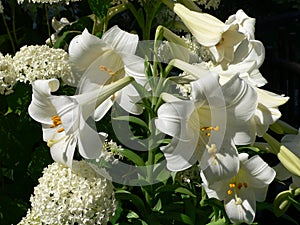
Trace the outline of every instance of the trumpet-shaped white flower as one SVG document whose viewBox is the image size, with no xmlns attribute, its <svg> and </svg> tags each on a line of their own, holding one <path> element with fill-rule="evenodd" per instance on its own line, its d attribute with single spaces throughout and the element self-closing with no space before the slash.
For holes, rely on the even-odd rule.
<svg viewBox="0 0 300 225">
<path fill-rule="evenodd" d="M 101 151 L 106 135 L 97 132 L 87 123 L 87 119 L 91 116 L 93 116 L 95 105 L 100 104 L 116 91 L 128 84 L 132 79 L 128 77 L 104 88 L 96 91 L 74 96 L 52 96 L 50 92 L 55 92 L 59 87 L 59 82 L 57 79 L 43 80 L 38 80 L 32 83 L 33 88 L 32 101 L 28 109 L 30 116 L 34 119 L 42 124 L 43 134 L 43 138 L 47 143 L 50 148 L 52 158 L 56 161 L 71 167 L 73 157 L 76 145 L 78 145 L 79 153 L 85 158 L 97 158 L 101 155 Z"/>
<path fill-rule="evenodd" d="M 209 179 L 209 183 L 213 182 L 221 177 L 230 177 L 236 174 L 238 166 L 237 153 L 233 139 L 236 135 L 243 136 L 247 139 L 252 140 L 252 134 L 239 124 L 247 124 L 254 112 L 257 97 L 253 89 L 236 76 L 229 82 L 221 87 L 216 74 L 208 74 L 207 76 L 191 83 L 193 100 L 182 100 L 176 99 L 163 104 L 158 111 L 158 117 L 155 122 L 156 125 L 159 130 L 173 137 L 170 144 L 161 148 L 166 158 L 168 170 L 177 171 L 183 170 L 189 167 L 198 160 L 200 163 L 200 167 Z M 164 99 L 168 101 L 168 97 Z"/>
<path fill-rule="evenodd" d="M 202 178 L 204 187 L 209 198 L 215 198 L 224 201 L 226 212 L 232 223 L 240 223 L 244 222 L 250 224 L 252 223 L 255 217 L 256 207 L 256 201 L 261 202 L 265 200 L 268 187 L 275 177 L 276 173 L 272 168 L 257 155 L 254 156 L 248 160 L 248 154 L 244 153 L 239 154 L 240 165 L 239 172 L 235 176 L 230 179 L 221 180 L 209 185 L 207 182 L 207 177 L 202 173 L 200 174 Z"/>
<path fill-rule="evenodd" d="M 234 50 L 241 42 L 245 38 L 244 34 L 240 33 L 238 30 L 238 24 L 227 25 L 218 19 L 209 14 L 198 12 L 192 11 L 187 8 L 181 4 L 175 2 L 174 8 L 174 12 L 181 18 L 183 22 L 201 45 L 205 46 L 209 48 L 214 57 L 216 62 L 222 62 L 220 61 L 231 62 L 234 58 Z"/>
<path fill-rule="evenodd" d="M 209 63 L 204 62 L 200 64 L 205 68 L 215 72 L 219 74 L 221 79 L 220 83 L 226 82 L 231 77 L 237 73 L 239 73 L 241 78 L 247 81 L 251 85 L 260 87 L 266 84 L 267 82 L 266 80 L 259 71 L 259 69 L 263 62 L 265 57 L 265 50 L 263 44 L 259 41 L 254 39 L 255 23 L 255 19 L 247 16 L 242 10 L 238 10 L 238 12 L 234 15 L 230 16 L 226 22 L 226 24 L 230 25 L 239 24 L 239 31 L 244 34 L 247 38 L 244 39 L 235 50 L 233 59 L 229 64 L 208 62 Z"/>
<path fill-rule="evenodd" d="M 144 59 L 134 55 L 138 42 L 138 35 L 128 33 L 122 30 L 117 25 L 105 32 L 101 39 L 91 34 L 85 29 L 82 34 L 75 37 L 70 43 L 69 48 L 70 62 L 72 69 L 73 75 L 72 79 L 65 81 L 69 84 L 79 87 L 79 92 L 82 93 L 87 92 L 93 89 L 97 89 L 102 86 L 112 83 L 126 76 L 134 77 L 135 81 L 143 85 L 146 83 L 146 78 L 144 72 Z M 108 99 L 96 110 L 99 112 L 104 112 L 95 119 L 100 119 L 110 108 L 116 100 L 126 111 L 136 114 L 142 113 L 142 107 L 134 103 L 138 100 L 134 99 L 139 96 L 133 85 L 129 85 Z"/>
</svg>

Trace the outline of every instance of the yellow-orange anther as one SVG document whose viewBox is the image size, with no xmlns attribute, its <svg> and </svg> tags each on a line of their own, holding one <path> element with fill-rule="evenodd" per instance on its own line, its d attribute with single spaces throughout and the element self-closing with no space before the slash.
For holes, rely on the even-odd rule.
<svg viewBox="0 0 300 225">
<path fill-rule="evenodd" d="M 227 193 L 229 195 L 230 195 L 234 192 L 232 190 L 228 190 Z"/>
<path fill-rule="evenodd" d="M 51 128 L 57 127 L 58 126 L 62 124 L 62 122 L 59 116 L 57 115 L 56 115 L 51 118 L 53 123 L 50 127 Z"/>
<path fill-rule="evenodd" d="M 110 69 L 102 65 L 100 67 L 101 72 L 102 71 L 106 71 L 109 75 L 113 76 L 117 73 L 114 72 Z"/>
<path fill-rule="evenodd" d="M 62 127 L 58 129 L 57 132 L 60 133 L 64 131 L 64 128 Z"/>
<path fill-rule="evenodd" d="M 200 130 L 202 132 L 206 131 L 205 135 L 208 137 L 212 136 L 211 135 L 211 131 L 218 131 L 220 129 L 219 126 L 214 126 L 216 127 L 210 126 L 206 127 L 201 127 Z"/>
<path fill-rule="evenodd" d="M 235 188 L 236 186 L 236 184 L 234 183 L 230 183 L 229 186 L 231 188 Z"/>
</svg>

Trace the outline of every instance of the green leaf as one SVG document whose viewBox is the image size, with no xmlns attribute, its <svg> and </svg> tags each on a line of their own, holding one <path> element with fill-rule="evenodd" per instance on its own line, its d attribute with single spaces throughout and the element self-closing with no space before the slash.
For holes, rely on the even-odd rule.
<svg viewBox="0 0 300 225">
<path fill-rule="evenodd" d="M 90 8 L 92 11 L 99 19 L 103 19 L 107 14 L 109 7 L 110 9 L 111 4 L 111 0 L 88 0 L 88 1 Z"/>
<path fill-rule="evenodd" d="M 186 188 L 182 187 L 179 187 L 175 189 L 175 192 L 178 193 L 184 194 L 188 195 L 192 197 L 196 197 L 196 195 L 191 192 L 191 191 Z"/>
<path fill-rule="evenodd" d="M 142 120 L 136 117 L 132 116 L 120 116 L 112 118 L 115 120 L 123 121 L 127 121 L 138 125 L 147 129 L 148 131 L 148 125 Z"/>
<path fill-rule="evenodd" d="M 128 149 L 116 149 L 115 151 L 128 159 L 132 161 L 135 165 L 140 166 L 144 166 L 145 164 L 142 158 L 138 155 L 132 151 Z"/>
<path fill-rule="evenodd" d="M 116 190 L 115 194 L 116 198 L 116 199 L 123 200 L 127 200 L 133 203 L 136 207 L 136 208 L 144 218 L 145 217 L 148 215 L 148 211 L 145 205 L 143 200 L 137 195 L 131 193 L 131 192 L 124 190 Z"/>
</svg>

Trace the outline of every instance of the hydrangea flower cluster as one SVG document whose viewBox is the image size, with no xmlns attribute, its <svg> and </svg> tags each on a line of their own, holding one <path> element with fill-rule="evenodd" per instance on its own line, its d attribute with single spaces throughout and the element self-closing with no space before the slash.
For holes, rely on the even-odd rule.
<svg viewBox="0 0 300 225">
<path fill-rule="evenodd" d="M 28 3 L 47 3 L 52 4 L 56 3 L 65 2 L 67 4 L 69 4 L 71 2 L 76 2 L 81 0 L 27 0 Z M 17 0 L 18 4 L 21 4 L 27 1 L 25 0 L 18 0 L 18 2 Z"/>
<path fill-rule="evenodd" d="M 67 62 L 68 58 L 68 54 L 64 50 L 60 49 L 55 49 L 50 47 L 46 45 L 32 45 L 30 46 L 24 46 L 17 52 L 13 58 L 14 62 L 15 68 L 19 73 L 18 80 L 22 82 L 27 82 L 32 83 L 34 80 L 41 79 L 62 78 L 70 76 L 71 72 L 71 68 Z"/>
<path fill-rule="evenodd" d="M 26 217 L 23 218 L 19 225 L 24 225 L 28 224 L 33 225 L 49 224 L 53 225 L 72 224 L 83 224 L 90 225 L 101 224 L 105 225 L 116 210 L 117 204 L 114 195 L 113 186 L 111 182 L 104 178 L 99 176 L 85 161 L 74 161 L 72 170 L 69 168 L 55 162 L 43 170 L 43 175 L 39 180 L 39 185 L 34 188 L 34 194 L 30 199 L 32 208 L 27 213 Z"/>
<path fill-rule="evenodd" d="M 7 54 L 7 55 L 4 56 L 4 55 L 0 53 L 0 94 L 9 94 L 13 92 L 13 87 L 17 81 L 17 75 L 18 75 L 13 65 L 13 60 L 11 56 Z"/>
</svg>

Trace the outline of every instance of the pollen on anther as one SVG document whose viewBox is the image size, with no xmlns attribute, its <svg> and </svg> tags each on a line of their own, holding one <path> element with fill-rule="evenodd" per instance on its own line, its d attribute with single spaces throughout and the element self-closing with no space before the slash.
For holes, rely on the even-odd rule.
<svg viewBox="0 0 300 225">
<path fill-rule="evenodd" d="M 58 129 L 57 132 L 60 133 L 64 131 L 64 128 L 62 127 Z"/>
<path fill-rule="evenodd" d="M 232 190 L 228 190 L 227 193 L 229 195 L 230 195 L 234 192 Z"/>
<path fill-rule="evenodd" d="M 114 76 L 115 74 L 112 70 L 102 65 L 101 64 L 100 69 L 101 71 L 105 71 L 106 72 L 110 74 L 108 75 Z"/>
<path fill-rule="evenodd" d="M 229 186 L 231 188 L 235 188 L 236 186 L 236 184 L 234 183 L 230 183 Z"/>
</svg>

